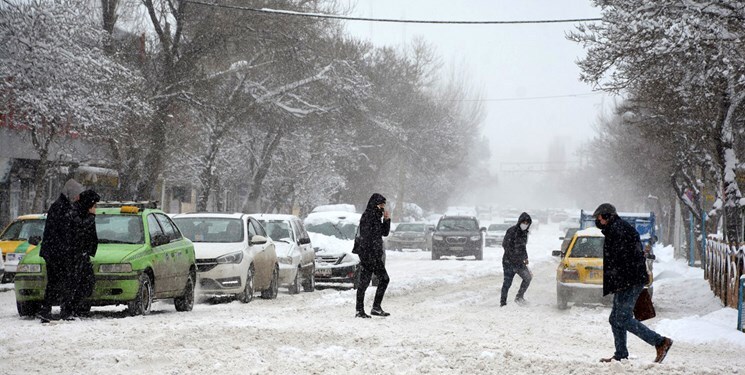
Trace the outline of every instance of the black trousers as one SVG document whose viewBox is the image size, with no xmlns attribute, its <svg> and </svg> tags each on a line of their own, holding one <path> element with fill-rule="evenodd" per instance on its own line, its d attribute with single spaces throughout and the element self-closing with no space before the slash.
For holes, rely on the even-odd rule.
<svg viewBox="0 0 745 375">
<path fill-rule="evenodd" d="M 501 303 L 506 303 L 508 292 L 512 284 L 515 275 L 518 275 L 523 279 L 517 293 L 516 298 L 522 298 L 530 285 L 532 278 L 532 274 L 525 264 L 515 264 L 503 261 L 504 279 L 501 291 Z"/>
<path fill-rule="evenodd" d="M 386 290 L 390 280 L 384 265 L 372 268 L 368 268 L 360 265 L 359 273 L 360 271 L 359 282 L 357 291 L 356 306 L 356 311 L 364 311 L 364 299 L 366 291 L 372 279 L 373 273 L 378 277 L 378 284 L 373 304 L 373 308 L 381 308 L 381 304 Z"/>
</svg>

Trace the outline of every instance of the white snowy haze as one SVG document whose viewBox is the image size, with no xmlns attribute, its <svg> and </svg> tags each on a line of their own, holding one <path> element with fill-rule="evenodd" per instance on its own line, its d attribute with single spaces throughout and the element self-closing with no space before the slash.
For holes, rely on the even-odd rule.
<svg viewBox="0 0 745 375">
<path fill-rule="evenodd" d="M 499 183 L 470 189 L 469 194 L 459 197 L 462 204 L 493 204 L 518 207 L 577 206 L 577 198 L 558 193 L 554 184 L 564 171 L 579 167 L 581 160 L 576 154 L 577 147 L 592 138 L 595 133 L 593 126 L 612 101 L 610 97 L 579 81 L 580 71 L 575 62 L 585 54 L 581 46 L 566 39 L 565 34 L 573 29 L 577 23 L 559 23 L 504 25 L 467 25 L 355 22 L 345 23 L 351 34 L 376 44 L 402 48 L 418 37 L 435 47 L 442 60 L 444 72 L 462 72 L 481 92 L 486 115 L 481 131 L 489 141 L 491 155 L 486 168 L 495 175 Z M 555 2 L 539 1 L 478 0 L 463 2 L 440 0 L 355 0 L 349 2 L 352 16 L 394 19 L 479 21 L 511 21 L 598 18 L 601 12 L 588 1 Z"/>
</svg>

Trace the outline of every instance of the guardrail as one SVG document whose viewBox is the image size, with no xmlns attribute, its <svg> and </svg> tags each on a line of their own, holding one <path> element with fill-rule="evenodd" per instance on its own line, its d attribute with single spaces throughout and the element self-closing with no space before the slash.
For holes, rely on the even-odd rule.
<svg viewBox="0 0 745 375">
<path fill-rule="evenodd" d="M 711 288 L 715 295 L 719 297 L 724 305 L 729 307 L 738 308 L 742 302 L 741 279 L 745 272 L 745 246 L 739 246 L 722 242 L 714 237 L 710 237 L 707 242 L 705 252 L 706 260 L 704 269 L 705 277 L 709 282 Z M 741 328 L 739 322 L 737 328 Z"/>
</svg>

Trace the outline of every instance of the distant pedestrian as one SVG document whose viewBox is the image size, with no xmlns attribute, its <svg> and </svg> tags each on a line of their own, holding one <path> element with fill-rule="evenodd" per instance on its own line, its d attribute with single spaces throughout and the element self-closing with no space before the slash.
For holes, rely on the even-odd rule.
<svg viewBox="0 0 745 375">
<path fill-rule="evenodd" d="M 385 267 L 383 241 L 383 237 L 389 234 L 391 221 L 389 212 L 385 210 L 386 200 L 381 194 L 375 193 L 370 198 L 366 208 L 360 219 L 359 230 L 360 235 L 358 252 L 360 260 L 359 279 L 356 302 L 356 317 L 365 318 L 372 317 L 364 312 L 364 299 L 366 290 L 369 285 L 374 273 L 378 278 L 378 283 L 371 311 L 371 315 L 382 316 L 391 315 L 380 307 L 387 287 L 389 283 L 389 277 Z"/>
<path fill-rule="evenodd" d="M 613 294 L 613 304 L 609 319 L 614 338 L 615 352 L 611 358 L 601 358 L 601 362 L 619 361 L 628 358 L 627 341 L 627 332 L 631 332 L 644 341 L 656 347 L 656 357 L 654 362 L 661 363 L 664 359 L 672 344 L 672 340 L 653 331 L 637 320 L 633 314 L 633 309 L 642 290 L 649 281 L 646 265 L 646 260 L 638 232 L 633 226 L 619 217 L 614 206 L 608 203 L 603 203 L 594 211 L 595 223 L 605 236 L 603 251 L 603 295 Z"/>
<path fill-rule="evenodd" d="M 53 305 L 60 301 L 61 315 L 66 318 L 71 316 L 72 308 L 71 304 L 72 298 L 69 292 L 67 276 L 68 276 L 69 258 L 72 242 L 72 220 L 73 210 L 72 203 L 79 199 L 79 194 L 85 190 L 83 186 L 73 179 L 69 179 L 65 184 L 59 197 L 50 207 L 48 211 L 40 249 L 40 255 L 45 261 L 46 265 L 47 281 L 44 299 L 37 317 L 43 322 L 48 322 L 52 319 L 51 310 Z"/>
<path fill-rule="evenodd" d="M 501 291 L 500 306 L 505 306 L 507 303 L 508 292 L 512 284 L 515 274 L 519 275 L 522 281 L 517 293 L 515 300 L 518 304 L 525 304 L 524 295 L 530 285 L 532 278 L 532 274 L 528 267 L 528 262 L 527 246 L 529 229 L 533 221 L 528 213 L 522 212 L 518 219 L 518 223 L 507 230 L 504 238 L 502 244 L 504 251 L 502 262 L 503 267 L 504 279 Z"/>
<path fill-rule="evenodd" d="M 74 209 L 72 229 L 73 233 L 73 240 L 71 248 L 70 261 L 71 265 L 69 269 L 70 274 L 69 278 L 72 297 L 72 316 L 79 316 L 85 314 L 89 311 L 89 305 L 84 305 L 84 299 L 92 294 L 95 284 L 95 278 L 91 258 L 96 255 L 98 243 L 95 220 L 96 203 L 100 201 L 100 197 L 94 190 L 86 190 L 81 193 L 78 201 L 73 204 Z"/>
</svg>

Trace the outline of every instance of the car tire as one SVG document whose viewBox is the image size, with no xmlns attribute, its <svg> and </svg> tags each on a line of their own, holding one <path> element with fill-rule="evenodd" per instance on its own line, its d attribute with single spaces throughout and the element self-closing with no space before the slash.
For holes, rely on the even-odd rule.
<svg viewBox="0 0 745 375">
<path fill-rule="evenodd" d="M 309 274 L 303 284 L 303 290 L 306 292 L 314 292 L 315 290 L 315 265 L 311 270 Z"/>
<path fill-rule="evenodd" d="M 254 268 L 252 263 L 247 272 L 246 279 L 243 292 L 239 293 L 237 296 L 238 300 L 243 303 L 248 303 L 253 300 L 254 292 Z"/>
<path fill-rule="evenodd" d="M 261 296 L 264 299 L 276 299 L 278 294 L 278 268 L 276 265 L 272 274 L 272 278 L 268 289 L 262 291 Z"/>
<path fill-rule="evenodd" d="M 195 297 L 195 274 L 192 272 L 190 272 L 186 284 L 184 288 L 184 294 L 180 297 L 174 298 L 175 309 L 180 312 L 190 311 L 193 309 Z"/>
<path fill-rule="evenodd" d="M 288 293 L 291 294 L 297 294 L 299 293 L 300 285 L 299 280 L 301 269 L 298 267 L 296 274 L 291 284 L 289 285 L 288 289 Z"/>
<path fill-rule="evenodd" d="M 17 309 L 19 316 L 23 317 L 34 316 L 40 311 L 41 307 L 41 303 L 36 301 L 31 301 L 27 302 L 16 302 Z"/>
<path fill-rule="evenodd" d="M 130 316 L 143 315 L 148 315 L 151 310 L 153 299 L 152 281 L 146 273 L 142 273 L 139 278 L 139 286 L 136 298 L 128 303 L 128 308 Z"/>
<path fill-rule="evenodd" d="M 434 260 L 439 260 L 440 258 L 441 257 L 439 253 L 435 252 L 434 249 L 433 249 L 431 253 L 431 259 Z"/>
</svg>

